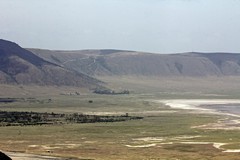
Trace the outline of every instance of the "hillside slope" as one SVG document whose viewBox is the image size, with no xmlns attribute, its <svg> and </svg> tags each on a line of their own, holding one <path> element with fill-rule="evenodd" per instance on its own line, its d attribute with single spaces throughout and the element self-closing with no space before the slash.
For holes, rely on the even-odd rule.
<svg viewBox="0 0 240 160">
<path fill-rule="evenodd" d="M 83 74 L 75 72 L 53 63 L 47 61 L 37 56 L 29 51 L 22 48 L 16 44 L 12 42 L 4 40 L 0 40 L 0 83 L 9 84 L 22 84 L 27 85 L 31 84 L 42 85 L 46 85 L 69 86 L 76 86 L 89 88 L 93 88 L 99 85 L 100 81 Z"/>
<path fill-rule="evenodd" d="M 111 50 L 93 50 L 71 51 L 54 51 L 35 49 L 28 49 L 37 55 L 47 60 L 57 64 L 74 70 L 78 72 L 94 76 L 146 76 L 169 77 L 173 77 L 177 76 L 184 77 L 196 77 L 219 76 L 240 76 L 240 54 L 226 53 L 194 53 L 172 54 L 156 54 L 136 52 L 129 51 Z"/>
</svg>

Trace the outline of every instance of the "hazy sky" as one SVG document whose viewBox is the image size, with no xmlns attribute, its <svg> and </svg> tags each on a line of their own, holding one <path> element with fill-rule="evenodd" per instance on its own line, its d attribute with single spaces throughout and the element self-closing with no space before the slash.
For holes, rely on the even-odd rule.
<svg viewBox="0 0 240 160">
<path fill-rule="evenodd" d="M 24 47 L 52 49 L 121 49 L 163 53 L 167 53 L 197 51 L 212 52 L 216 51 L 229 52 L 240 52 L 240 0 L 0 0 L 0 39 L 5 39 L 13 41 Z"/>
</svg>

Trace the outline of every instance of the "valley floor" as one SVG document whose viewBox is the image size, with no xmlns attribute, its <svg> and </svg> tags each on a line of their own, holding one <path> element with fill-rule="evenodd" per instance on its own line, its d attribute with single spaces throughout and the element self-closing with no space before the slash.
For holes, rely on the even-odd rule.
<svg viewBox="0 0 240 160">
<path fill-rule="evenodd" d="M 19 126 L 1 127 L 0 138 L 0 146 L 1 150 L 6 151 L 13 159 L 22 160 L 29 158 L 33 160 L 40 160 L 47 157 L 35 156 L 38 155 L 46 155 L 49 160 L 53 157 L 71 158 L 84 160 L 88 159 L 103 160 L 108 160 L 112 159 L 121 160 L 148 160 L 152 159 L 165 160 L 174 160 L 178 159 L 183 160 L 196 160 L 205 159 L 214 160 L 239 159 L 240 133 L 238 117 L 231 114 L 223 113 L 213 109 L 203 107 L 208 104 L 221 104 L 230 103 L 239 104 L 240 101 L 235 99 L 179 99 L 168 99 L 146 94 L 114 95 L 89 95 L 75 95 L 71 96 L 63 95 L 51 97 L 51 102 L 47 101 L 49 97 L 39 96 L 33 101 L 26 100 L 21 102 L 5 103 L 0 104 L 1 110 L 10 111 L 25 111 L 44 112 L 71 113 L 75 112 L 102 115 L 118 115 L 127 114 L 137 116 L 143 116 L 145 119 L 121 122 L 107 123 L 66 124 L 50 126 Z M 90 99 L 93 103 L 88 103 Z"/>
</svg>

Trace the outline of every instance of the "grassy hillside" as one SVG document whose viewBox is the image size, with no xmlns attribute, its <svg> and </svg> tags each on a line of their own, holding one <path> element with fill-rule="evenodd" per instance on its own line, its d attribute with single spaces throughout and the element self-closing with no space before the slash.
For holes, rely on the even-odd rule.
<svg viewBox="0 0 240 160">
<path fill-rule="evenodd" d="M 229 76 L 240 76 L 240 54 L 224 53 L 195 53 L 173 54 L 165 55 L 167 54 L 156 54 L 137 52 L 128 51 L 110 50 L 94 50 L 72 51 L 54 51 L 34 49 L 28 49 L 44 59 L 75 70 L 81 73 L 84 73 L 89 75 L 98 76 L 144 76 L 173 77 L 175 76 L 188 77 Z"/>
</svg>

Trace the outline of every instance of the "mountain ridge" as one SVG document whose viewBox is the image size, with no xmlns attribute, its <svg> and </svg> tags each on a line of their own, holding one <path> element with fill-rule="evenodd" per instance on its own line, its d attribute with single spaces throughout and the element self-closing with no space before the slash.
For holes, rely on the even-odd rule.
<svg viewBox="0 0 240 160">
<path fill-rule="evenodd" d="M 178 54 L 158 54 L 141 52 L 127 51 L 122 51 L 104 50 L 109 54 L 101 54 L 102 50 L 89 50 L 67 51 L 51 51 L 51 52 L 44 50 L 28 49 L 37 55 L 56 64 L 61 65 L 74 70 L 80 73 L 84 73 L 93 76 L 123 76 L 127 75 L 142 76 L 164 76 L 168 77 L 171 76 L 194 77 L 217 76 L 240 76 L 240 54 L 234 53 L 225 53 L 221 52 L 209 53 L 193 52 Z"/>
<path fill-rule="evenodd" d="M 67 51 L 55 50 L 33 49 L 27 49 L 21 48 L 18 44 L 4 40 L 0 40 L 0 83 L 13 84 L 26 84 L 49 85 L 55 85 L 59 86 L 63 85 L 70 86 L 86 86 L 90 88 L 98 87 L 102 82 L 96 79 L 96 77 L 113 76 L 113 77 L 126 76 L 160 77 L 194 77 L 198 78 L 209 77 L 236 76 L 240 76 L 240 54 L 236 53 L 229 53 L 219 52 L 211 53 L 191 52 L 179 54 L 158 54 L 133 51 L 108 49 L 106 50 L 77 50 Z"/>
</svg>

